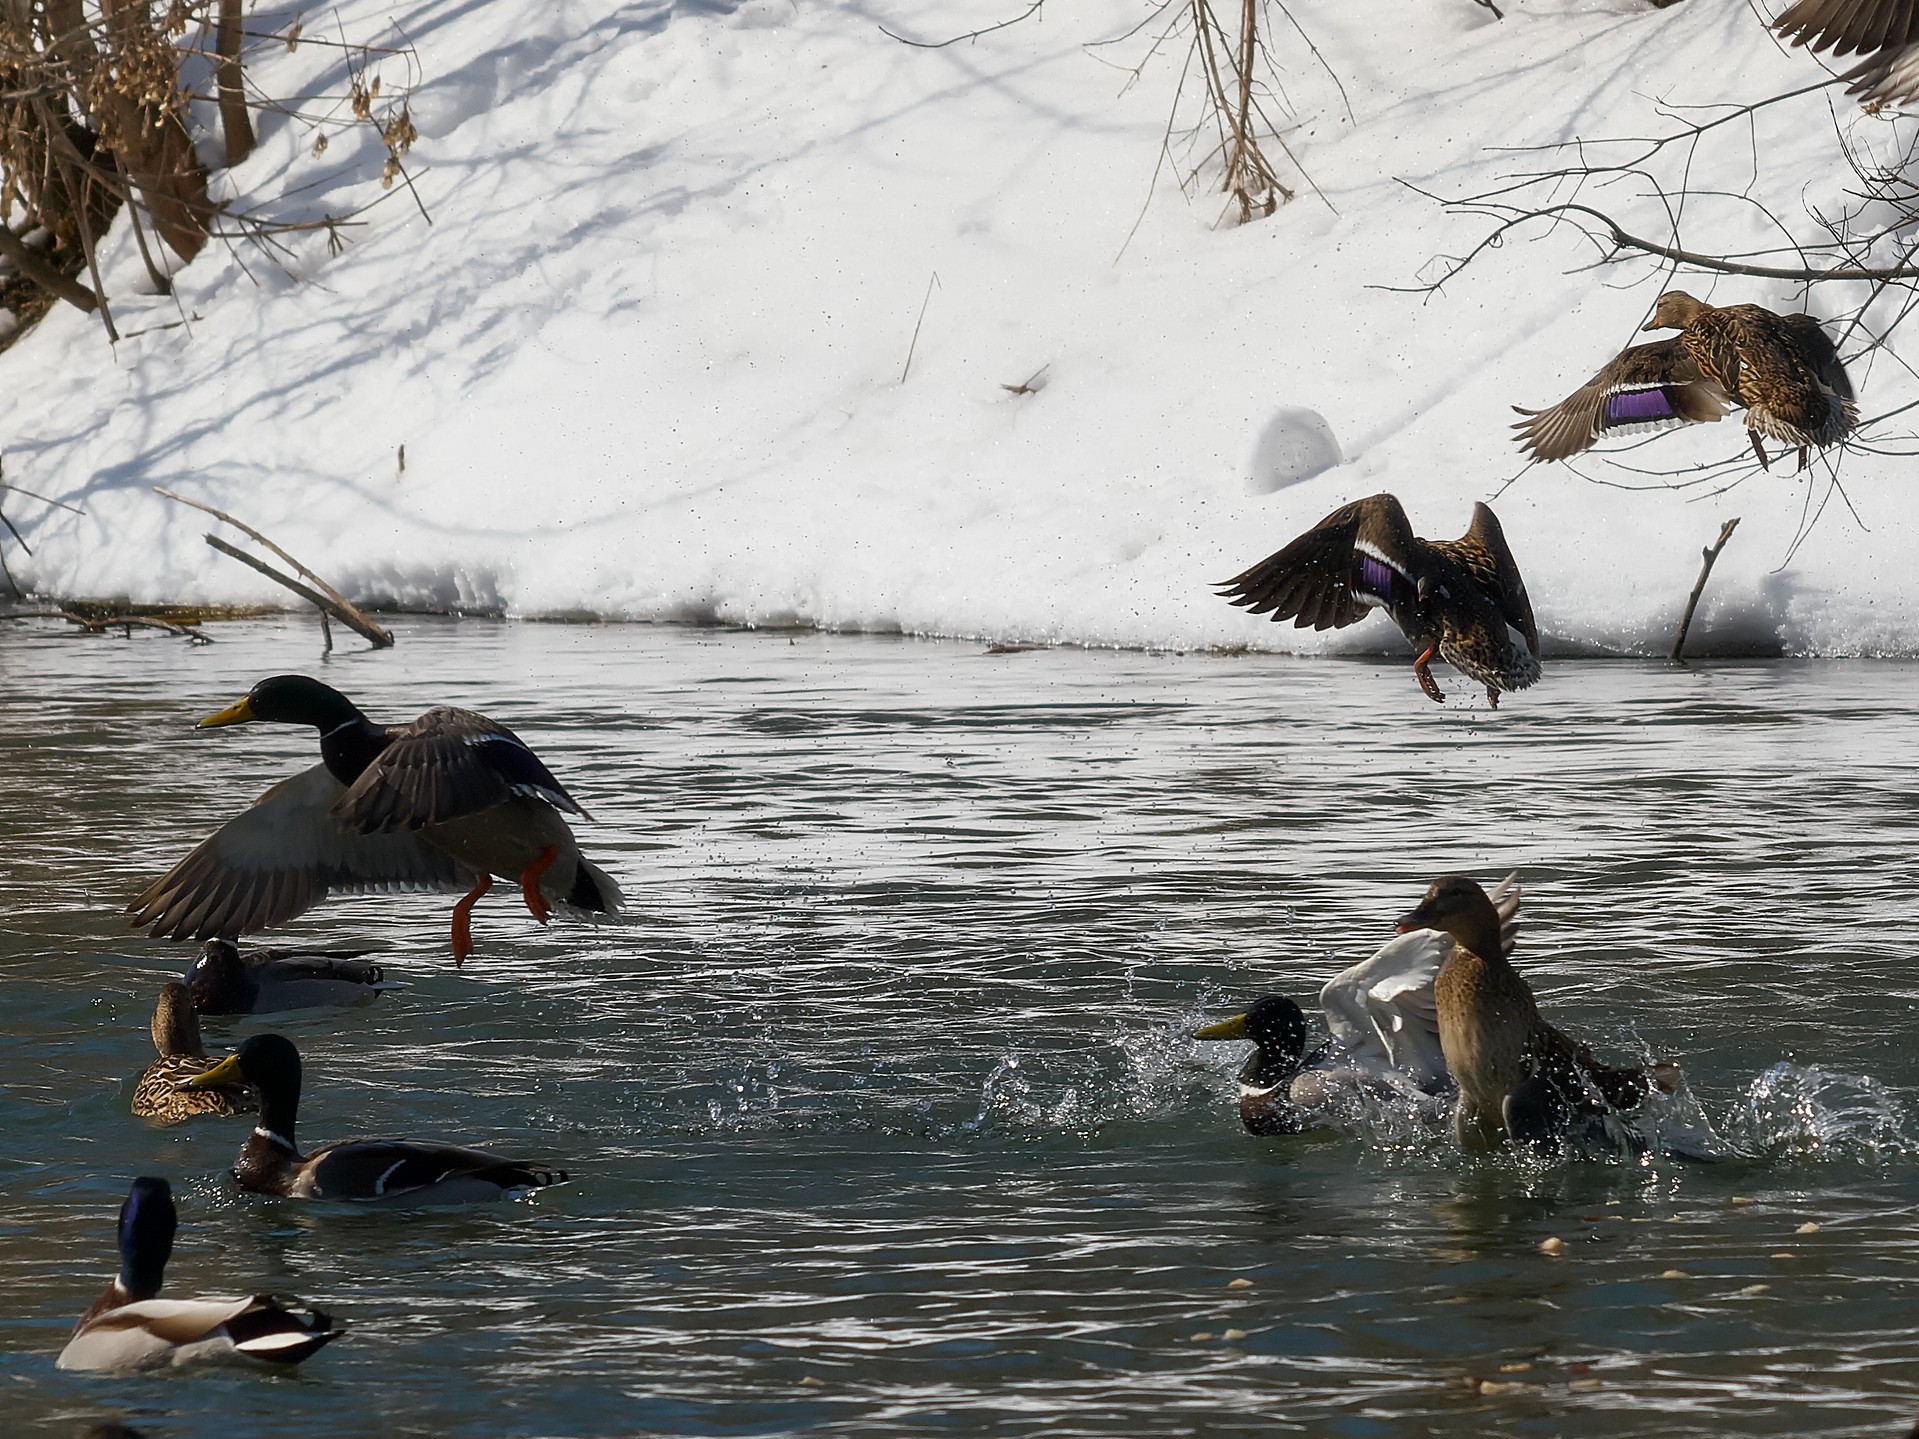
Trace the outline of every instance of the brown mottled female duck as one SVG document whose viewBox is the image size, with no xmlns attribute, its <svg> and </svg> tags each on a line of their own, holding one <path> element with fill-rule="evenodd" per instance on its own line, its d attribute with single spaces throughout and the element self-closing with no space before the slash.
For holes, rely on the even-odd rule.
<svg viewBox="0 0 1919 1439">
<path fill-rule="evenodd" d="M 228 939 L 291 920 L 332 893 L 426 889 L 468 890 L 452 914 L 452 946 L 457 961 L 471 953 L 470 910 L 498 876 L 516 881 L 532 917 L 545 924 L 552 904 L 591 914 L 616 913 L 622 901 L 613 879 L 584 859 L 562 813 L 586 814 L 524 742 L 504 726 L 463 708 L 433 708 L 409 725 L 376 725 L 339 692 L 306 676 L 284 675 L 262 680 L 243 700 L 199 722 L 203 728 L 262 721 L 309 725 L 320 731 L 321 763 L 271 788 L 245 812 L 229 821 L 127 906 L 133 923 L 168 939 Z"/>
<path fill-rule="evenodd" d="M 305 1360 L 341 1333 L 324 1312 L 295 1307 L 269 1296 L 179 1299 L 158 1299 L 177 1228 L 177 1216 L 168 1180 L 152 1177 L 135 1178 L 120 1211 L 118 1227 L 119 1272 L 100 1299 L 82 1315 L 56 1366 L 65 1370 L 125 1372 L 205 1361 L 251 1361 L 285 1370 Z"/>
<path fill-rule="evenodd" d="M 211 1088 L 186 1089 L 179 1086 L 216 1066 L 206 1055 L 195 1011 L 186 985 L 176 982 L 164 986 L 151 1021 L 152 1039 L 160 1057 L 137 1079 L 132 1101 L 132 1114 L 171 1126 L 203 1114 L 238 1115 L 253 1107 L 254 1095 L 243 1083 Z"/>
<path fill-rule="evenodd" d="M 1483 889 L 1468 877 L 1447 876 L 1432 883 L 1421 903 L 1398 922 L 1400 931 L 1439 930 L 1453 937 L 1452 951 L 1440 968 L 1434 989 L 1441 1048 L 1459 1093 L 1452 1126 L 1461 1148 L 1484 1151 L 1509 1141 L 1554 1145 L 1572 1116 L 1636 1108 L 1655 1087 L 1669 1093 L 1677 1084 L 1677 1069 L 1667 1064 L 1646 1068 L 1601 1066 L 1586 1047 L 1573 1041 L 1541 1017 L 1528 984 L 1501 952 L 1501 916 Z"/>
<path fill-rule="evenodd" d="M 1772 22 L 1772 29 L 1795 45 L 1805 45 L 1815 53 L 1830 51 L 1835 58 L 1856 54 L 1865 58 L 1839 77 L 1848 82 L 1848 92 L 1869 106 L 1902 103 L 1919 97 L 1919 0 L 1798 0 Z"/>
<path fill-rule="evenodd" d="M 1680 333 L 1670 339 L 1628 348 L 1564 401 L 1543 411 L 1514 408 L 1527 418 L 1514 425 L 1522 447 L 1537 461 L 1565 460 L 1609 435 L 1719 420 L 1735 406 L 1744 407 L 1751 444 L 1763 468 L 1770 465 L 1761 435 L 1798 448 L 1800 470 L 1808 466 L 1810 449 L 1841 443 L 1859 422 L 1850 378 L 1818 320 L 1806 314 L 1781 315 L 1755 305 L 1713 307 L 1680 290 L 1662 294 L 1644 330 L 1677 329 Z"/>
<path fill-rule="evenodd" d="M 1540 679 L 1538 634 L 1526 589 L 1492 510 L 1476 503 L 1470 528 L 1458 541 L 1427 541 L 1414 535 L 1400 502 L 1392 494 L 1378 494 L 1343 506 L 1286 547 L 1221 586 L 1222 597 L 1253 612 L 1318 630 L 1350 626 L 1375 608 L 1384 609 L 1415 647 L 1414 673 L 1425 693 L 1436 703 L 1446 698 L 1427 668 L 1436 653 L 1484 686 L 1495 709 L 1501 691 L 1525 688 Z"/>
</svg>

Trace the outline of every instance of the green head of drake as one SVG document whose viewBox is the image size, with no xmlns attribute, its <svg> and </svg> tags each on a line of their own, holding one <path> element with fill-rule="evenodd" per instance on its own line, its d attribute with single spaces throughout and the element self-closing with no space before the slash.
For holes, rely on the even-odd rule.
<svg viewBox="0 0 1919 1439">
<path fill-rule="evenodd" d="M 240 701 L 199 721 L 200 728 L 218 727 L 260 721 L 314 726 L 323 733 L 365 717 L 349 699 L 328 685 L 305 675 L 278 675 L 260 681 Z"/>
</svg>

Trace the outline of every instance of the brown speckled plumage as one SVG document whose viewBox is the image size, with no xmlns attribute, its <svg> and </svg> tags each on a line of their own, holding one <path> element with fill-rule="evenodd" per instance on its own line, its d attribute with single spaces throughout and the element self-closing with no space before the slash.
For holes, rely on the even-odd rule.
<svg viewBox="0 0 1919 1439">
<path fill-rule="evenodd" d="M 1457 541 L 1427 541 L 1414 535 L 1400 502 L 1391 494 L 1378 494 L 1341 507 L 1286 547 L 1220 586 L 1222 597 L 1253 612 L 1319 630 L 1352 625 L 1374 608 L 1384 608 L 1419 653 L 1414 670 L 1425 692 L 1437 702 L 1444 698 L 1426 668 L 1434 652 L 1485 686 L 1495 708 L 1500 690 L 1524 689 L 1539 680 L 1538 634 L 1525 586 L 1496 517 L 1487 505 L 1475 504 L 1471 528 Z"/>
<path fill-rule="evenodd" d="M 1644 1100 L 1655 1082 L 1642 1068 L 1601 1066 L 1586 1047 L 1573 1041 L 1542 1018 L 1528 984 L 1501 952 L 1499 914 L 1481 887 L 1469 879 L 1452 875 L 1434 882 L 1419 906 L 1400 921 L 1400 929 L 1430 928 L 1451 934 L 1455 947 L 1439 971 L 1434 988 L 1441 1046 L 1459 1092 L 1453 1131 L 1462 1148 L 1481 1151 L 1514 1140 L 1511 1101 L 1530 1080 L 1544 1079 L 1572 1112 L 1599 1112 L 1607 1108 L 1630 1109 Z"/>
<path fill-rule="evenodd" d="M 196 1090 L 180 1089 L 179 1084 L 213 1068 L 216 1062 L 206 1056 L 193 1006 L 185 985 L 175 982 L 164 987 L 151 1022 L 151 1033 L 159 1058 L 138 1078 L 132 1101 L 132 1113 L 165 1124 L 177 1124 L 201 1114 L 235 1115 L 250 1111 L 257 1099 L 245 1085 Z"/>
<path fill-rule="evenodd" d="M 1715 308 L 1680 290 L 1662 294 L 1645 329 L 1676 329 L 1680 333 L 1669 339 L 1627 349 L 1565 400 L 1546 410 L 1517 409 L 1526 418 L 1514 425 L 1522 448 L 1540 462 L 1570 458 L 1607 436 L 1690 423 L 1718 421 L 1735 406 L 1746 410 L 1746 424 L 1762 466 L 1769 462 L 1760 435 L 1799 449 L 1802 469 L 1812 448 L 1840 444 L 1859 422 L 1851 382 L 1831 341 L 1815 318 L 1802 314 L 1781 315 L 1752 304 Z"/>
</svg>

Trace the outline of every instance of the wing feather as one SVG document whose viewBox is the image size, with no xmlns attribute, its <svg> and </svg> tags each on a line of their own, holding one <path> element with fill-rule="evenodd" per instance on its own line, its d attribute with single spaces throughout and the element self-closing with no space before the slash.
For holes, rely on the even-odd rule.
<svg viewBox="0 0 1919 1439">
<path fill-rule="evenodd" d="M 323 765 L 317 765 L 273 786 L 245 811 L 227 822 L 126 907 L 134 927 L 152 926 L 155 936 L 174 939 L 232 938 L 289 921 L 333 893 L 430 889 L 455 890 L 469 887 L 474 877 L 446 854 L 411 834 L 361 834 L 345 829 L 331 811 L 344 790 Z"/>
<path fill-rule="evenodd" d="M 1222 597 L 1254 614 L 1270 614 L 1275 622 L 1294 619 L 1297 628 L 1342 628 L 1366 616 L 1372 604 L 1356 586 L 1360 564 L 1356 547 L 1381 562 L 1379 572 L 1385 579 L 1388 593 L 1364 592 L 1390 604 L 1394 585 L 1404 579 L 1409 591 L 1419 567 L 1418 542 L 1396 497 L 1381 493 L 1343 506 L 1279 551 L 1219 586 Z"/>
<path fill-rule="evenodd" d="M 541 800 L 557 809 L 585 817 L 586 813 L 525 743 L 508 728 L 472 711 L 443 706 L 429 711 L 413 724 L 389 729 L 390 743 L 339 800 L 337 811 L 345 826 L 366 833 L 413 830 L 484 811 L 518 796 Z"/>
</svg>

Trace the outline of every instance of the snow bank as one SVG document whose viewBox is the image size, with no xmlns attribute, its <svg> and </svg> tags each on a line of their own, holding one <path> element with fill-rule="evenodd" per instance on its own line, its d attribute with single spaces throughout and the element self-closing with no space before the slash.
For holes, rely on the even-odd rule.
<svg viewBox="0 0 1919 1439">
<path fill-rule="evenodd" d="M 1412 191 L 1478 191 L 1522 158 L 1490 148 L 1669 129 L 1655 106 L 1750 101 L 1818 78 L 1810 59 L 1778 49 L 1746 6 L 1516 0 L 1502 23 L 1468 0 L 1390 6 L 1294 0 L 1323 66 L 1288 32 L 1274 37 L 1292 115 L 1286 139 L 1313 182 L 1271 219 L 1230 228 L 1217 195 L 1185 199 L 1158 153 L 1181 63 L 1177 47 L 1148 60 L 1153 11 L 1125 0 L 1058 6 L 965 44 L 911 49 L 881 31 L 938 40 L 1018 13 L 1017 0 L 619 3 L 349 3 L 305 28 L 416 49 L 414 169 L 430 226 L 397 189 L 337 255 L 315 234 L 278 266 L 258 251 L 210 249 L 166 298 L 145 294 L 124 224 L 105 249 L 123 342 L 111 350 L 91 319 L 63 309 L 0 361 L 10 405 L 6 479 L 83 507 L 84 516 L 6 497 L 35 551 L 15 572 L 59 594 L 248 602 L 278 593 L 201 544 L 205 518 L 152 495 L 159 483 L 240 513 L 350 590 L 391 604 L 543 615 L 718 619 L 1146 646 L 1396 647 L 1385 620 L 1323 637 L 1245 617 L 1208 589 L 1350 497 L 1393 489 L 1424 534 L 1449 535 L 1520 470 L 1509 405 L 1553 403 L 1633 336 L 1662 280 L 1651 263 L 1592 270 L 1577 236 L 1534 229 L 1483 255 L 1435 297 L 1395 292 L 1486 233 Z M 1825 478 L 1759 475 L 1724 497 L 1607 487 L 1742 451 L 1737 422 L 1671 435 L 1605 460 L 1526 471 L 1496 505 L 1556 645 L 1661 651 L 1718 520 L 1742 514 L 1695 631 L 1705 643 L 1851 655 L 1919 653 L 1919 540 L 1904 459 L 1848 454 L 1839 471 L 1857 518 L 1838 500 L 1786 562 Z M 1910 136 L 1822 93 L 1768 111 L 1697 150 L 1700 189 L 1768 185 L 1829 210 L 1848 187 L 1833 126 L 1885 154 Z M 347 134 L 316 157 L 306 122 L 269 118 L 258 153 L 225 183 L 244 196 L 300 192 L 305 214 L 379 196 L 377 143 Z M 263 46 L 251 63 L 268 94 L 339 95 L 338 52 Z M 1919 385 L 1886 355 L 1856 372 L 1869 416 L 1912 400 Z M 1709 299 L 1797 308 L 1804 298 L 1779 282 L 1688 277 Z M 1769 238 L 1729 209 L 1710 238 L 1732 249 Z M 1858 295 L 1829 285 L 1809 302 L 1828 314 Z"/>
</svg>

